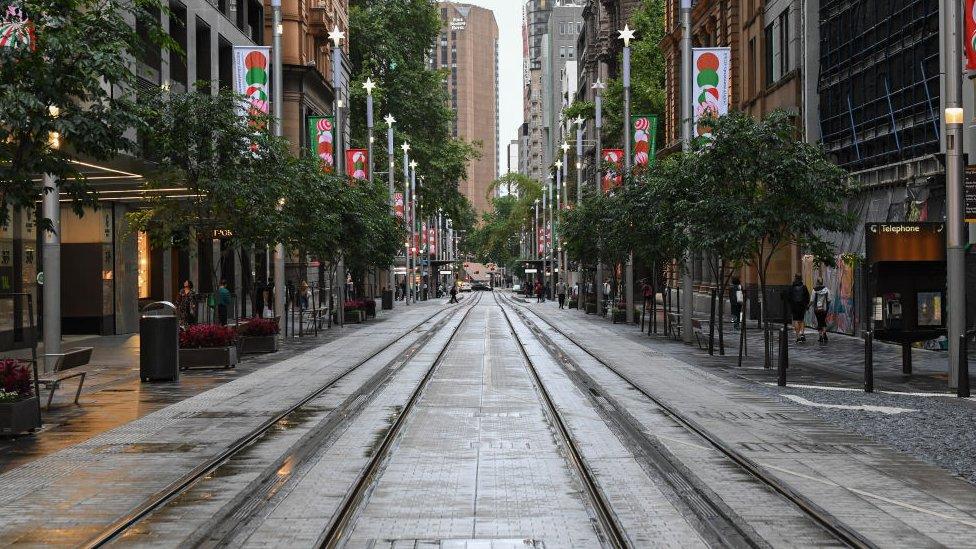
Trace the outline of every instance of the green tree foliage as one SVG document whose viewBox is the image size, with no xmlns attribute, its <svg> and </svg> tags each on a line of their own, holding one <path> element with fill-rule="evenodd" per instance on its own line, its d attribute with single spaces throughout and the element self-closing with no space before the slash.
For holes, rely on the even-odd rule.
<svg viewBox="0 0 976 549">
<path fill-rule="evenodd" d="M 422 211 L 435 212 L 440 207 L 453 221 L 456 229 L 468 230 L 475 221 L 469 202 L 459 193 L 457 183 L 466 177 L 468 163 L 482 152 L 494 155 L 494 151 L 479 151 L 480 143 L 470 144 L 452 136 L 455 115 L 448 105 L 448 97 L 442 82 L 448 77 L 446 71 L 431 71 L 427 65 L 428 53 L 440 31 L 441 26 L 437 4 L 428 0 L 353 0 L 350 4 L 350 54 L 354 82 L 350 87 L 352 111 L 352 138 L 354 143 L 366 144 L 366 123 L 364 115 L 366 94 L 361 85 L 368 77 L 378 84 L 374 94 L 378 135 L 385 135 L 386 125 L 381 121 L 382 113 L 392 113 L 397 120 L 394 126 L 396 143 L 409 142 L 411 146 L 410 157 L 418 162 L 418 174 L 424 174 L 423 190 L 418 193 Z M 384 138 L 376 139 L 375 165 L 383 172 L 387 169 Z M 401 150 L 397 149 L 395 156 L 397 176 L 403 173 Z"/>
<path fill-rule="evenodd" d="M 132 91 L 135 83 L 134 66 L 128 53 L 141 51 L 144 43 L 129 21 L 139 21 L 157 43 L 168 47 L 173 44 L 159 33 L 159 2 L 155 0 L 21 0 L 14 4 L 5 4 L 3 10 L 15 5 L 27 20 L 18 33 L 20 37 L 33 43 L 0 48 L 0 157 L 0 226 L 7 223 L 7 206 L 31 210 L 36 199 L 35 177 L 45 172 L 59 178 L 60 190 L 71 198 L 79 215 L 84 204 L 94 205 L 94 199 L 72 160 L 79 157 L 97 160 L 105 160 L 132 147 L 124 132 L 143 123 Z M 49 137 L 53 131 L 60 135 L 61 148 L 53 148 Z"/>
<path fill-rule="evenodd" d="M 486 196 L 493 197 L 498 190 L 504 191 L 505 195 L 492 201 L 493 209 L 483 215 L 482 222 L 472 233 L 470 244 L 479 260 L 484 263 L 491 262 L 504 266 L 513 271 L 518 267 L 517 260 L 521 254 L 520 244 L 523 230 L 532 225 L 535 200 L 542 198 L 542 187 L 539 182 L 518 173 L 509 173 L 491 183 Z"/>
</svg>

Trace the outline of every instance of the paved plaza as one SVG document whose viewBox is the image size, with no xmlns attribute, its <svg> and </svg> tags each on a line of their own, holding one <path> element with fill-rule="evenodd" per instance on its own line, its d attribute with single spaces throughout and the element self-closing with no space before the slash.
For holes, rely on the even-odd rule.
<svg viewBox="0 0 976 549">
<path fill-rule="evenodd" d="M 129 339 L 98 339 L 97 368 L 79 406 L 60 398 L 36 434 L 1 439 L 0 540 L 11 546 L 497 547 L 976 546 L 976 491 L 968 458 L 975 447 L 965 435 L 947 447 L 943 430 L 923 427 L 938 414 L 972 425 L 975 402 L 951 397 L 938 384 L 939 353 L 918 352 L 914 377 L 901 376 L 898 349 L 879 344 L 878 393 L 859 392 L 855 339 L 836 338 L 829 347 L 810 345 L 793 349 L 788 388 L 775 387 L 773 373 L 763 369 L 757 342 L 740 369 L 731 346 L 727 357 L 573 310 L 560 310 L 552 303 L 528 303 L 506 291 L 467 293 L 457 306 L 438 299 L 381 312 L 375 320 L 284 343 L 281 351 L 245 361 L 234 371 L 190 372 L 175 383 L 139 383 L 137 349 Z"/>
</svg>

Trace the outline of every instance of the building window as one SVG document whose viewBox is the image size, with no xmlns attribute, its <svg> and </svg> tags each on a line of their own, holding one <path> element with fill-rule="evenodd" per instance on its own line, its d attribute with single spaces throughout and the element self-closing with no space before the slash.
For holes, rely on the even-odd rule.
<svg viewBox="0 0 976 549">
<path fill-rule="evenodd" d="M 789 7 L 778 16 L 779 28 L 779 43 L 780 65 L 780 78 L 791 70 L 790 62 L 791 62 L 789 51 L 790 52 Z"/>
<path fill-rule="evenodd" d="M 567 51 L 569 60 L 570 59 L 574 59 L 575 57 L 575 52 L 574 54 L 575 49 L 574 46 L 567 46 Z"/>
<path fill-rule="evenodd" d="M 560 46 L 560 51 L 559 55 L 562 59 L 566 58 L 566 46 Z"/>
<path fill-rule="evenodd" d="M 764 51 L 765 86 L 768 87 L 772 85 L 775 80 L 774 75 L 773 51 L 774 47 L 773 34 L 773 25 L 771 24 L 765 28 L 764 37 Z"/>
<path fill-rule="evenodd" d="M 756 93 L 756 85 L 759 79 L 756 52 L 756 39 L 754 37 L 749 39 L 748 48 L 748 65 L 747 87 L 748 100 L 754 97 Z"/>
</svg>

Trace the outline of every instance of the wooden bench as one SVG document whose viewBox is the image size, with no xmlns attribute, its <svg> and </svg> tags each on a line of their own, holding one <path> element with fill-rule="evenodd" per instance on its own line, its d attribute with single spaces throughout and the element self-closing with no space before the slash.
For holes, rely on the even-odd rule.
<svg viewBox="0 0 976 549">
<path fill-rule="evenodd" d="M 80 378 L 74 401 L 77 405 L 87 372 L 79 369 L 89 364 L 93 351 L 91 347 L 69 349 L 60 354 L 47 355 L 57 357 L 52 370 L 39 375 L 37 383 L 49 390 L 49 395 L 47 400 L 46 409 L 49 409 L 55 392 L 63 381 L 76 377 Z"/>
</svg>

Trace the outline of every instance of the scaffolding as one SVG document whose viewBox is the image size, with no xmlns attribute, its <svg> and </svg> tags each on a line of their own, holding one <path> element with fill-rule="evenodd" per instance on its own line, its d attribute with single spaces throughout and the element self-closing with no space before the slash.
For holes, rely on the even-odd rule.
<svg viewBox="0 0 976 549">
<path fill-rule="evenodd" d="M 940 149 L 939 123 L 940 85 L 938 0 L 825 0 L 820 7 L 820 75 L 818 84 L 822 142 L 836 163 L 852 171 L 864 170 L 938 153 Z"/>
</svg>

